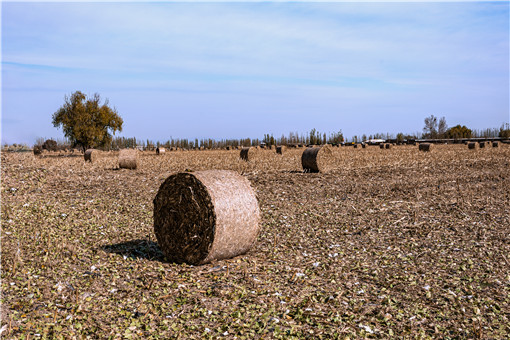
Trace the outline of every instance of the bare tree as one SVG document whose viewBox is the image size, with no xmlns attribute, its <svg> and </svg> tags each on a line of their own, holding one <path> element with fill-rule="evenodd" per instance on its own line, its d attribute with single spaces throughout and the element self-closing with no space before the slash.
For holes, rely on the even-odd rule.
<svg viewBox="0 0 510 340">
<path fill-rule="evenodd" d="M 448 130 L 448 128 L 445 117 L 443 116 L 439 121 L 437 131 L 439 139 L 440 138 L 444 138 L 447 130 Z"/>
<path fill-rule="evenodd" d="M 425 118 L 424 123 L 425 121 L 424 133 L 424 137 L 427 138 L 436 138 L 438 133 L 438 122 L 437 118 L 433 114 L 429 117 Z"/>
</svg>

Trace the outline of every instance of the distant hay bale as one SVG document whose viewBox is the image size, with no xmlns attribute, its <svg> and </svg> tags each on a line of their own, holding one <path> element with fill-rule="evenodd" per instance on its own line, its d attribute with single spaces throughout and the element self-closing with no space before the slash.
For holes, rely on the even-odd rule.
<svg viewBox="0 0 510 340">
<path fill-rule="evenodd" d="M 234 171 L 222 170 L 207 170 L 188 173 L 178 173 L 167 178 L 160 188 L 154 200 L 154 230 L 160 247 L 168 260 L 177 263 L 183 262 L 195 265 L 205 264 L 213 260 L 219 260 L 233 257 L 246 253 L 256 241 L 259 231 L 260 212 L 256 196 L 248 180 Z"/>
<path fill-rule="evenodd" d="M 391 144 L 385 144 L 385 149 L 390 149 L 391 148 Z"/>
<path fill-rule="evenodd" d="M 281 146 L 277 146 L 276 149 L 276 153 L 282 155 L 285 151 L 286 147 L 282 145 Z"/>
<path fill-rule="evenodd" d="M 331 148 L 328 146 L 324 146 L 322 147 L 310 148 L 306 148 L 303 152 L 301 158 L 302 166 L 305 172 L 326 172 L 330 171 L 333 167 L 333 154 Z"/>
<path fill-rule="evenodd" d="M 420 151 L 429 152 L 431 150 L 432 144 L 428 143 L 420 143 L 419 145 L 419 149 Z"/>
<path fill-rule="evenodd" d="M 138 158 L 138 153 L 136 149 L 124 149 L 119 151 L 119 168 L 131 169 L 135 169 L 137 168 Z"/>
<path fill-rule="evenodd" d="M 492 147 L 498 147 L 499 146 L 499 142 L 497 141 L 493 141 L 492 143 Z"/>
<path fill-rule="evenodd" d="M 240 156 L 242 160 L 249 161 L 253 159 L 255 154 L 257 153 L 258 147 L 243 147 L 240 152 Z"/>
<path fill-rule="evenodd" d="M 485 142 L 481 141 L 480 143 L 479 141 L 479 146 L 480 148 L 484 148 L 485 146 Z"/>
<path fill-rule="evenodd" d="M 43 150 L 41 146 L 40 145 L 36 145 L 33 147 L 33 151 L 34 155 L 38 155 L 42 154 Z"/>
<path fill-rule="evenodd" d="M 272 150 L 276 150 L 276 145 L 271 145 L 270 148 Z"/>
<path fill-rule="evenodd" d="M 226 148 L 227 150 L 231 150 L 233 148 L 231 146 L 227 146 Z"/>
<path fill-rule="evenodd" d="M 84 154 L 84 160 L 93 163 L 97 161 L 100 157 L 101 156 L 101 152 L 100 150 L 92 149 L 87 149 Z"/>
<path fill-rule="evenodd" d="M 157 147 L 159 148 L 156 148 L 156 154 L 159 155 L 162 153 L 165 153 L 166 152 L 165 148 L 161 147 Z"/>
<path fill-rule="evenodd" d="M 476 143 L 474 142 L 470 142 L 466 145 L 468 145 L 468 149 L 476 149 Z"/>
<path fill-rule="evenodd" d="M 358 144 L 354 144 L 354 146 L 353 144 L 354 148 L 358 148 Z"/>
<path fill-rule="evenodd" d="M 361 144 L 362 148 L 366 148 L 366 144 L 364 143 Z"/>
<path fill-rule="evenodd" d="M 386 146 L 382 143 L 380 144 L 379 145 L 380 149 L 384 149 L 385 147 Z"/>
</svg>

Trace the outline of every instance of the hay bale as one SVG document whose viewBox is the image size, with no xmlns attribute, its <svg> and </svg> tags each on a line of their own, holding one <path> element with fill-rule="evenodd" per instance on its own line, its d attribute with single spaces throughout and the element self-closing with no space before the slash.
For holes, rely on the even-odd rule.
<svg viewBox="0 0 510 340">
<path fill-rule="evenodd" d="M 499 142 L 497 141 L 493 141 L 492 143 L 492 147 L 498 147 L 499 146 Z"/>
<path fill-rule="evenodd" d="M 468 145 L 468 149 L 476 149 L 476 143 L 474 142 L 470 142 L 466 145 Z"/>
<path fill-rule="evenodd" d="M 481 141 L 480 143 L 479 141 L 479 146 L 480 148 L 484 148 L 485 146 L 485 142 Z"/>
<path fill-rule="evenodd" d="M 286 148 L 285 146 L 277 146 L 276 149 L 276 153 L 282 155 Z"/>
<path fill-rule="evenodd" d="M 259 147 L 243 147 L 240 152 L 240 156 L 242 160 L 248 161 L 252 160 L 257 152 L 258 148 Z"/>
<path fill-rule="evenodd" d="M 366 148 L 366 144 L 364 143 L 361 144 L 362 148 Z"/>
<path fill-rule="evenodd" d="M 380 149 L 384 149 L 385 147 L 386 146 L 382 143 L 380 144 L 379 145 Z"/>
<path fill-rule="evenodd" d="M 310 148 L 305 149 L 302 154 L 301 160 L 303 168 L 305 172 L 326 172 L 330 171 L 333 167 L 333 154 L 331 148 L 327 146 L 322 147 Z"/>
<path fill-rule="evenodd" d="M 432 144 L 428 143 L 420 143 L 419 145 L 419 149 L 420 151 L 429 152 L 431 150 Z"/>
<path fill-rule="evenodd" d="M 391 148 L 391 144 L 385 144 L 385 149 L 390 149 Z"/>
<path fill-rule="evenodd" d="M 195 265 L 208 263 L 213 260 L 219 260 L 229 258 L 246 253 L 256 241 L 259 230 L 260 212 L 256 196 L 248 180 L 234 171 L 222 170 L 207 170 L 188 173 L 178 173 L 167 178 L 160 188 L 154 200 L 154 230 L 161 249 L 169 261 L 180 263 L 184 262 Z"/>
<path fill-rule="evenodd" d="M 358 148 L 358 144 L 354 144 L 354 146 L 353 144 L 354 148 Z"/>
<path fill-rule="evenodd" d="M 33 151 L 34 155 L 38 155 L 42 154 L 43 150 L 43 149 L 40 145 L 36 145 L 33 147 Z"/>
<path fill-rule="evenodd" d="M 165 148 L 161 147 L 157 147 L 159 148 L 156 148 L 156 154 L 159 155 L 162 153 L 165 153 L 166 152 Z"/>
<path fill-rule="evenodd" d="M 124 149 L 119 151 L 119 168 L 132 169 L 136 169 L 137 167 L 138 157 L 138 153 L 136 149 Z"/>
<path fill-rule="evenodd" d="M 96 149 L 87 149 L 84 154 L 84 160 L 93 163 L 97 161 L 101 155 L 101 151 Z"/>
</svg>

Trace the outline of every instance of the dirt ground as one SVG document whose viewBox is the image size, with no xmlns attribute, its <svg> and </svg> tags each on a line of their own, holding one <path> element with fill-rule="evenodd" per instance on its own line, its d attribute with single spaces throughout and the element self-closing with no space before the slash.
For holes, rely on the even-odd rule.
<svg viewBox="0 0 510 340">
<path fill-rule="evenodd" d="M 213 338 L 245 339 L 262 338 L 510 338 L 510 145 L 469 151 L 465 145 L 434 145 L 431 152 L 419 152 L 417 146 L 395 146 L 387 151 L 375 146 L 355 149 L 351 147 L 334 148 L 335 170 L 325 174 L 303 173 L 300 162 L 301 149 L 289 149 L 282 156 L 266 149 L 248 162 L 240 160 L 239 151 L 173 151 L 157 156 L 154 151 L 140 153 L 138 170 L 117 169 L 117 153 L 106 153 L 95 164 L 85 163 L 82 155 L 46 154 L 39 158 L 29 153 L 1 153 L 1 236 L 2 338 Z M 261 233 L 251 252 L 235 258 L 199 266 L 165 262 L 153 232 L 153 200 L 161 184 L 171 173 L 205 169 L 232 169 L 247 177 L 257 194 L 261 211 Z"/>
</svg>

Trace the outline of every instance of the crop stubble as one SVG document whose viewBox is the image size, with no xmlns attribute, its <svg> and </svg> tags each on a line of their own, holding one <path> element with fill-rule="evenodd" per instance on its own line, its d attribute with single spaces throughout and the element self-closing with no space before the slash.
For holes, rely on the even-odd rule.
<svg viewBox="0 0 510 340">
<path fill-rule="evenodd" d="M 84 163 L 82 155 L 46 154 L 40 158 L 28 153 L 2 153 L 2 315 L 3 337 L 16 338 L 36 334 L 109 337 L 195 337 L 219 336 L 252 338 L 259 336 L 284 337 L 405 336 L 505 338 L 509 336 L 510 300 L 509 252 L 510 200 L 510 147 L 470 150 L 462 145 L 435 146 L 432 153 L 419 152 L 417 147 L 397 146 L 389 150 L 343 148 L 333 148 L 337 169 L 327 174 L 304 174 L 299 163 L 302 150 L 288 149 L 284 156 L 263 149 L 256 162 L 242 162 L 237 151 L 168 152 L 157 157 L 153 151 L 140 154 L 138 170 L 116 170 L 116 152 L 107 153 L 95 163 Z M 153 236 L 152 201 L 161 183 L 175 171 L 229 169 L 247 176 L 257 193 L 262 213 L 260 238 L 251 251 L 242 256 L 201 266 L 179 265 L 165 262 Z"/>
</svg>

